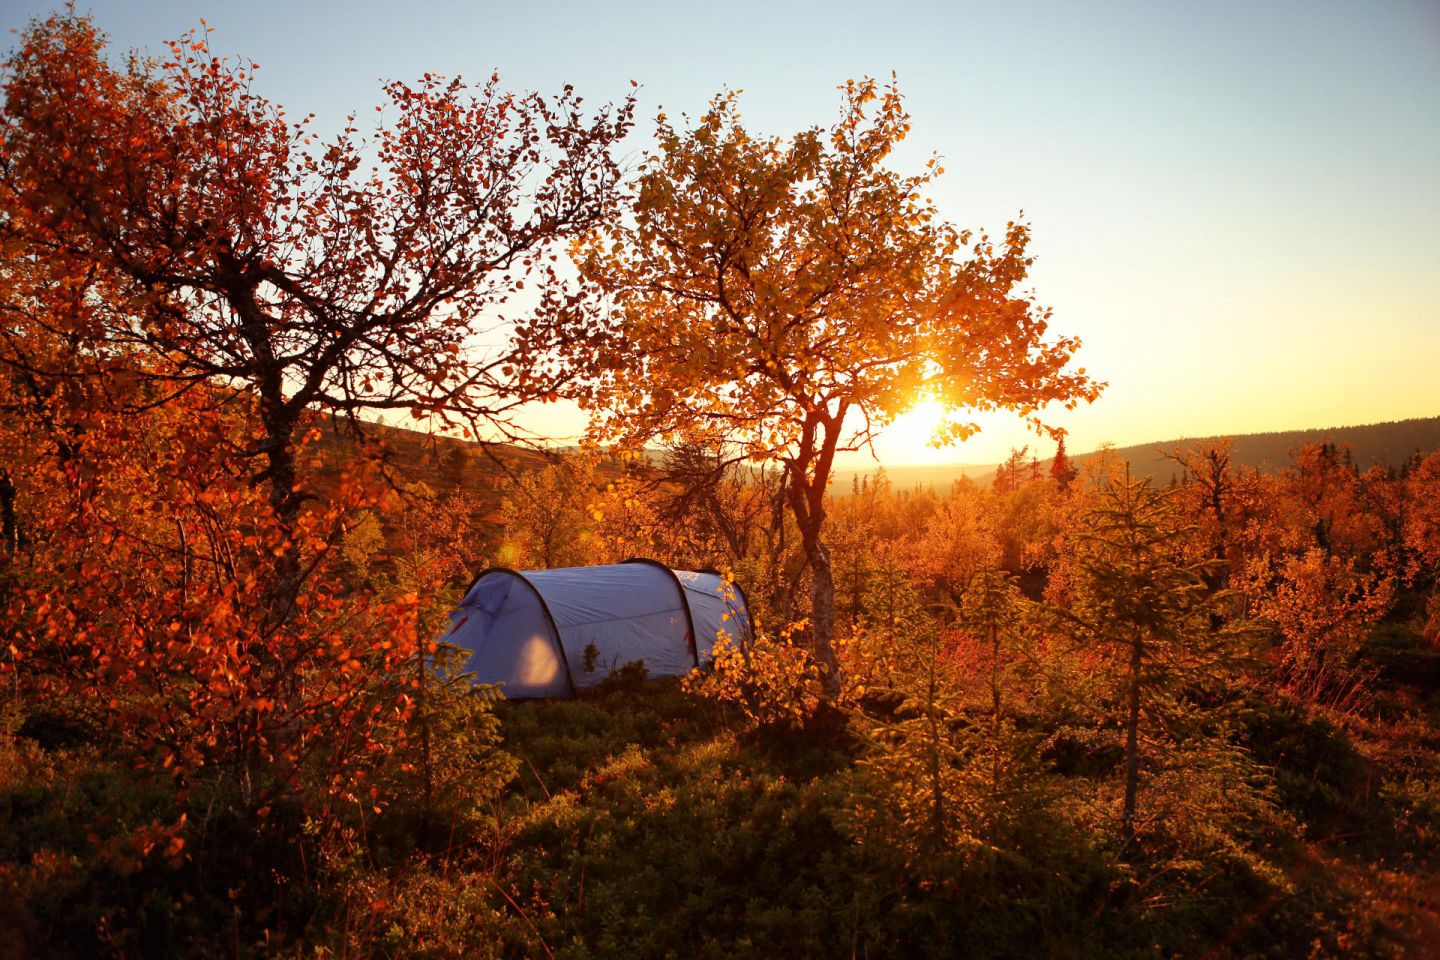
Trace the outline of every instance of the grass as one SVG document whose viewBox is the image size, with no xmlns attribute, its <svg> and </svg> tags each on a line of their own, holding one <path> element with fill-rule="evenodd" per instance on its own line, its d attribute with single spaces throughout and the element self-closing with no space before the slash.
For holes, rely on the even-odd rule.
<svg viewBox="0 0 1440 960">
<path fill-rule="evenodd" d="M 856 824 L 858 741 L 830 730 L 755 729 L 714 704 L 683 693 L 675 682 L 632 682 L 573 701 L 504 703 L 499 708 L 506 749 L 519 757 L 521 773 L 505 799 L 498 872 L 514 912 L 522 914 L 511 949 L 556 957 L 867 957 L 1182 956 L 1204 944 L 1222 956 L 1348 955 L 1392 955 L 1406 942 L 1391 908 L 1366 912 L 1353 861 L 1313 843 L 1274 851 L 1288 880 L 1275 884 L 1237 862 L 1206 864 L 1206 888 L 1182 897 L 1136 897 L 1128 867 L 1105 838 L 1051 828 L 1023 846 L 929 864 Z M 1362 766 L 1339 728 L 1272 710 L 1254 724 L 1281 776 L 1286 804 L 1320 830 L 1336 817 L 1353 815 L 1346 799 Z M 1411 873 L 1385 880 L 1394 905 Z M 1310 781 L 1301 773 L 1319 758 L 1320 771 Z M 1349 871 L 1331 877 L 1325 864 Z"/>
</svg>

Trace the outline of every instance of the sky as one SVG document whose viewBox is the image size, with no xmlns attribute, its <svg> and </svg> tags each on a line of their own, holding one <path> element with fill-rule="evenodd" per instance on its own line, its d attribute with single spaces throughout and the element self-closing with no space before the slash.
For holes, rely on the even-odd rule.
<svg viewBox="0 0 1440 960">
<path fill-rule="evenodd" d="M 1331 426 L 1440 415 L 1440 7 L 1434 0 L 1375 2 L 1040 3 L 764 2 L 451 3 L 83 0 L 117 50 L 153 50 L 206 18 L 214 49 L 259 61 L 256 89 L 296 113 L 315 112 L 322 130 L 380 103 L 380 82 L 433 72 L 482 80 L 496 69 L 510 88 L 555 91 L 567 81 L 594 104 L 623 97 L 639 81 L 641 123 L 631 148 L 638 157 L 655 112 L 696 114 L 722 87 L 743 90 L 743 113 L 752 131 L 782 135 L 835 119 L 845 78 L 897 74 L 913 118 L 913 133 L 895 163 L 912 171 L 937 152 L 947 171 L 933 195 L 944 215 L 959 226 L 999 231 L 1022 211 L 1033 229 L 1033 294 L 1054 310 L 1053 330 L 1084 340 L 1078 362 L 1110 385 L 1095 405 L 1054 415 L 1072 451 L 1185 437 Z M 986 417 L 981 435 L 942 452 L 923 446 L 923 413 L 900 425 L 876 450 L 885 463 L 998 462 L 1014 446 L 1037 441 L 1011 419 Z M 0 28 L 19 28 L 55 4 L 0 0 Z M 561 435 L 581 428 L 577 413 L 537 413 L 539 427 Z"/>
</svg>

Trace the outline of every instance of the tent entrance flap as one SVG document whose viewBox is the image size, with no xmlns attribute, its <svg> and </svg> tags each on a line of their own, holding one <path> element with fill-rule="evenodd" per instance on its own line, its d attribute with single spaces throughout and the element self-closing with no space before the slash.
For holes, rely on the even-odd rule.
<svg viewBox="0 0 1440 960">
<path fill-rule="evenodd" d="M 504 568 L 491 568 L 476 578 L 459 606 L 451 613 L 451 628 L 443 640 L 471 651 L 463 670 L 473 674 L 477 682 L 500 684 L 507 697 L 524 698 L 567 696 L 575 691 L 561 637 L 543 596 L 522 573 Z"/>
</svg>

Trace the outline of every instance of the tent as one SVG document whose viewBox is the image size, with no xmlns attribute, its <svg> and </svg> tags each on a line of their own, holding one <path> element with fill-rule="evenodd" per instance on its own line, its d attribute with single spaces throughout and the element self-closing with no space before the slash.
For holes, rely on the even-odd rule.
<svg viewBox="0 0 1440 960">
<path fill-rule="evenodd" d="M 678 676 L 710 663 L 717 642 L 746 648 L 751 630 L 744 592 L 715 572 L 673 570 L 654 560 L 635 558 L 619 564 L 525 571 L 494 567 L 478 575 L 451 616 L 451 626 L 443 640 L 472 652 L 464 669 L 474 674 L 475 682 L 499 684 L 508 698 L 564 697 L 595 683 L 623 665 L 641 659 L 652 676 Z"/>
</svg>

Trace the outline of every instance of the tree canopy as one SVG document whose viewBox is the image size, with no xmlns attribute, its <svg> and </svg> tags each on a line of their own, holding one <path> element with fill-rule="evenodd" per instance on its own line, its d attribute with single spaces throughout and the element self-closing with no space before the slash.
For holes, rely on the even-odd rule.
<svg viewBox="0 0 1440 960">
<path fill-rule="evenodd" d="M 821 537 L 825 490 L 837 452 L 864 448 L 883 426 L 924 396 L 935 397 L 948 412 L 936 440 L 954 442 L 975 432 L 974 411 L 1009 409 L 1036 420 L 1044 405 L 1094 399 L 1100 386 L 1071 363 L 1080 341 L 1070 337 L 1047 338 L 1050 314 L 1020 290 L 1031 264 L 1028 227 L 1012 221 L 1000 240 L 956 228 L 924 194 L 943 170 L 936 158 L 912 175 L 893 170 L 889 160 L 911 127 L 899 88 L 869 79 L 843 85 L 840 119 L 828 129 L 813 126 L 786 138 L 755 136 L 745 128 L 735 92 L 720 94 L 694 125 L 676 125 L 662 113 L 656 124 L 656 146 L 645 160 L 631 190 L 632 219 L 609 223 L 578 246 L 581 274 L 607 296 L 610 310 L 597 318 L 612 335 L 604 350 L 589 356 L 598 435 L 605 439 L 683 438 L 736 444 L 746 457 L 784 464 L 789 495 L 816 583 L 812 615 L 819 652 L 831 670 L 829 566 Z"/>
<path fill-rule="evenodd" d="M 548 303 L 572 297 L 556 272 L 562 243 L 611 214 L 619 171 L 609 150 L 630 129 L 631 102 L 586 116 L 572 88 L 553 98 L 505 92 L 496 75 L 477 88 L 427 72 L 416 85 L 391 82 L 373 134 L 364 140 L 353 114 L 329 142 L 321 141 L 308 116 L 297 121 L 252 89 L 254 65 L 217 58 L 200 31 L 173 43 L 167 59 L 116 66 L 105 58 L 105 40 L 89 18 L 60 13 L 32 25 L 7 63 L 0 168 L 8 237 L 73 285 L 107 284 L 103 310 L 34 310 L 35 297 L 12 298 L 0 343 L 0 358 L 36 378 L 104 374 L 108 358 L 142 356 L 141 374 L 173 391 L 216 386 L 253 395 L 259 406 L 252 453 L 264 457 L 255 479 L 265 484 L 282 529 L 293 531 L 306 490 L 296 471 L 297 428 L 308 410 L 352 417 L 394 409 L 468 428 L 512 431 L 509 413 L 526 400 L 549 396 L 566 375 L 544 359 L 551 329 L 527 320 L 499 331 L 498 315 L 530 282 Z M 300 559 L 293 548 L 279 553 L 277 601 L 293 593 Z M 32 346 L 38 331 L 66 341 L 65 367 L 43 362 Z"/>
</svg>

